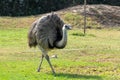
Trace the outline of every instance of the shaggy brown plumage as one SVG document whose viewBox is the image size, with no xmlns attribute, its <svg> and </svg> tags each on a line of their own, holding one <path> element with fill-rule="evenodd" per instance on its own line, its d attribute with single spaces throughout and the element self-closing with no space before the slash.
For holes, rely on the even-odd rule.
<svg viewBox="0 0 120 80">
<path fill-rule="evenodd" d="M 53 48 L 58 46 L 55 46 L 55 44 L 56 42 L 61 40 L 62 36 L 62 28 L 64 24 L 64 23 L 57 14 L 53 13 L 52 13 L 50 14 L 49 14 L 45 16 L 42 17 L 34 22 L 33 23 L 29 31 L 28 36 L 28 41 L 29 47 L 34 47 L 38 45 L 38 44 L 44 48 L 44 49 L 49 48 Z"/>
</svg>

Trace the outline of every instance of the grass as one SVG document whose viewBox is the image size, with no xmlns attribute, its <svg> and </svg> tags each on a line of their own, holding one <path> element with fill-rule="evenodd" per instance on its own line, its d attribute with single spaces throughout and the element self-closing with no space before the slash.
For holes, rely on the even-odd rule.
<svg viewBox="0 0 120 80">
<path fill-rule="evenodd" d="M 74 25 L 74 28 L 83 28 L 84 26 L 83 27 L 84 23 L 84 17 L 80 14 L 74 13 L 68 12 L 70 13 L 64 13 L 64 15 L 62 15 L 63 18 L 66 23 L 71 23 L 73 27 Z M 102 27 L 99 23 L 90 17 L 87 16 L 86 19 L 87 22 L 86 27 L 89 28 L 96 28 L 94 29 L 98 28 L 96 29 L 101 29 Z"/>
<path fill-rule="evenodd" d="M 27 37 L 28 27 L 30 23 L 30 22 L 34 21 L 37 17 L 25 17 L 19 18 L 1 17 L 0 20 L 1 23 L 0 28 L 0 80 L 119 80 L 120 78 L 120 50 L 120 31 L 117 29 L 99 29 L 101 30 L 95 29 L 89 29 L 87 30 L 87 34 L 88 35 L 84 36 L 81 29 L 74 29 L 68 32 L 68 42 L 67 46 L 63 49 L 55 49 L 49 52 L 49 55 L 57 54 L 58 58 L 56 59 L 51 57 L 51 61 L 56 72 L 56 76 L 53 76 L 51 72 L 50 68 L 46 60 L 43 61 L 41 72 L 37 72 L 37 68 L 39 64 L 39 58 L 41 55 L 41 53 L 38 48 L 34 49 L 35 48 L 30 49 L 27 44 Z M 8 22 L 6 21 L 10 22 L 8 24 L 3 22 L 3 21 Z M 12 27 L 16 25 L 21 26 L 19 27 Z M 16 22 L 18 21 L 22 21 L 21 22 L 22 23 Z M 28 23 L 25 22 L 28 21 Z M 25 24 L 20 24 L 23 23 Z"/>
</svg>

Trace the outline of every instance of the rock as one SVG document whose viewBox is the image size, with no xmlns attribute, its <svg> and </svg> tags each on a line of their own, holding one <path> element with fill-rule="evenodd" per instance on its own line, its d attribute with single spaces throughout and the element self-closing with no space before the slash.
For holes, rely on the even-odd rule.
<svg viewBox="0 0 120 80">
<path fill-rule="evenodd" d="M 56 54 L 55 54 L 50 57 L 52 58 L 58 58 Z"/>
</svg>

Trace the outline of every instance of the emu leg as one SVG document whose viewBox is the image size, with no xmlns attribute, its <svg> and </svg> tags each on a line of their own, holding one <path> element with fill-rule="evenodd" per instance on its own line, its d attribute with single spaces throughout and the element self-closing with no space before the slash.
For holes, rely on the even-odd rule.
<svg viewBox="0 0 120 80">
<path fill-rule="evenodd" d="M 53 73 L 54 75 L 55 73 L 55 72 L 53 68 L 48 55 L 45 56 L 45 57 L 50 66 Z"/>
<path fill-rule="evenodd" d="M 43 61 L 44 55 L 42 54 L 41 60 L 37 71 L 40 72 L 40 69 Z"/>
</svg>

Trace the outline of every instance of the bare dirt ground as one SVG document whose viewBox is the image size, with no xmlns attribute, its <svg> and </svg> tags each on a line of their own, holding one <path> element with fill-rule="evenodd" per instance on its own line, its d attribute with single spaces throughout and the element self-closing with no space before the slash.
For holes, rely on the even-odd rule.
<svg viewBox="0 0 120 80">
<path fill-rule="evenodd" d="M 99 23 L 105 26 L 109 26 L 114 27 L 120 26 L 120 7 L 118 6 L 103 5 L 87 5 L 86 10 L 87 16 L 91 17 L 92 18 L 98 22 Z M 83 5 L 79 5 L 77 6 L 71 7 L 58 11 L 58 13 L 63 13 L 68 11 L 69 13 L 69 11 L 75 13 L 81 14 L 84 15 L 84 6 Z"/>
</svg>

